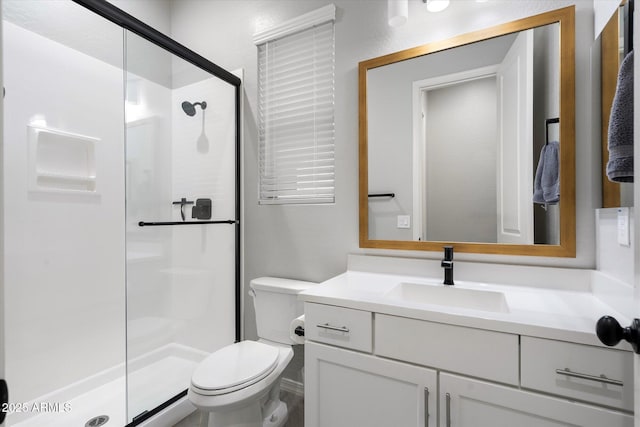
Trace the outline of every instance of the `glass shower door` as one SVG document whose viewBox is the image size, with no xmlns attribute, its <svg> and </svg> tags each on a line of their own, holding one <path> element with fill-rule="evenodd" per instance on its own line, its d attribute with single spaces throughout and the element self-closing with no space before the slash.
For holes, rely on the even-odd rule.
<svg viewBox="0 0 640 427">
<path fill-rule="evenodd" d="M 160 48 L 137 35 L 126 32 L 126 191 L 127 401 L 129 422 L 188 389 L 193 368 L 208 354 L 235 341 L 236 327 L 236 214 L 235 87 Z"/>
<path fill-rule="evenodd" d="M 109 425 L 125 425 L 125 243 L 123 95 L 123 30 L 71 1 L 2 0 L 3 30 L 2 39 L 4 102 L 3 141 L 4 267 L 4 319 L 6 375 L 11 406 L 5 426 L 82 426 L 92 420 L 109 418 Z"/>
</svg>

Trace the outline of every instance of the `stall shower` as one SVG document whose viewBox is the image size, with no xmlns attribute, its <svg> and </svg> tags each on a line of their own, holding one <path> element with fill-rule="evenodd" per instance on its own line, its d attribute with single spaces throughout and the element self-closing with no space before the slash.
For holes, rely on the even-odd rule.
<svg viewBox="0 0 640 427">
<path fill-rule="evenodd" d="M 138 425 L 163 409 L 181 406 L 194 366 L 208 354 L 239 339 L 240 280 L 239 109 L 240 77 L 224 70 L 106 2 L 98 0 L 66 1 L 2 0 L 2 36 L 4 101 L 3 165 L 5 250 L 5 362 L 11 409 L 6 421 L 8 426 Z M 33 410 L 43 402 L 48 410 Z"/>
</svg>

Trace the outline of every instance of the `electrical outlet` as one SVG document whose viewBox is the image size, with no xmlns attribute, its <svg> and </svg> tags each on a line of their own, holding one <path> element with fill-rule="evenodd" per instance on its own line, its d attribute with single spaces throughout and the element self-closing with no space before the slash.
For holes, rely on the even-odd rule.
<svg viewBox="0 0 640 427">
<path fill-rule="evenodd" d="M 410 228 L 411 224 L 410 215 L 398 215 L 397 218 L 397 228 L 402 229 L 406 229 Z"/>
<path fill-rule="evenodd" d="M 617 239 L 619 244 L 623 246 L 630 246 L 630 241 L 629 218 L 629 210 L 628 206 L 623 208 L 617 208 Z"/>
</svg>

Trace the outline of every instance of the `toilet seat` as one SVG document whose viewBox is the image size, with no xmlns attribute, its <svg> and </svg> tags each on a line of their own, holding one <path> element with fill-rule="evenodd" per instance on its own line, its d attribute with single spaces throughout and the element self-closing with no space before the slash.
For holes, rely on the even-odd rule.
<svg viewBox="0 0 640 427">
<path fill-rule="evenodd" d="M 192 387 L 197 393 L 210 396 L 230 393 L 252 385 L 269 375 L 277 367 L 279 356 L 279 348 L 270 345 L 254 341 L 241 341 L 218 350 L 203 360 L 193 373 L 191 380 Z"/>
</svg>

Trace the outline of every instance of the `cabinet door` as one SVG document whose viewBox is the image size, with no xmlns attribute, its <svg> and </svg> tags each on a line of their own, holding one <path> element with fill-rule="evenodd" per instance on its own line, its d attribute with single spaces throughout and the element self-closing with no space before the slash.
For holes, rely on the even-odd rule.
<svg viewBox="0 0 640 427">
<path fill-rule="evenodd" d="M 359 353 L 307 341 L 305 345 L 305 427 L 354 427 L 358 426 L 377 427 L 435 427 L 437 422 L 436 408 L 437 376 L 435 371 L 389 360 L 382 359 L 368 354 Z"/>
<path fill-rule="evenodd" d="M 448 374 L 440 373 L 440 427 L 481 427 L 485 426 L 498 427 L 547 427 L 570 426 L 595 427 L 633 427 L 633 416 L 588 405 L 529 392 Z"/>
</svg>

